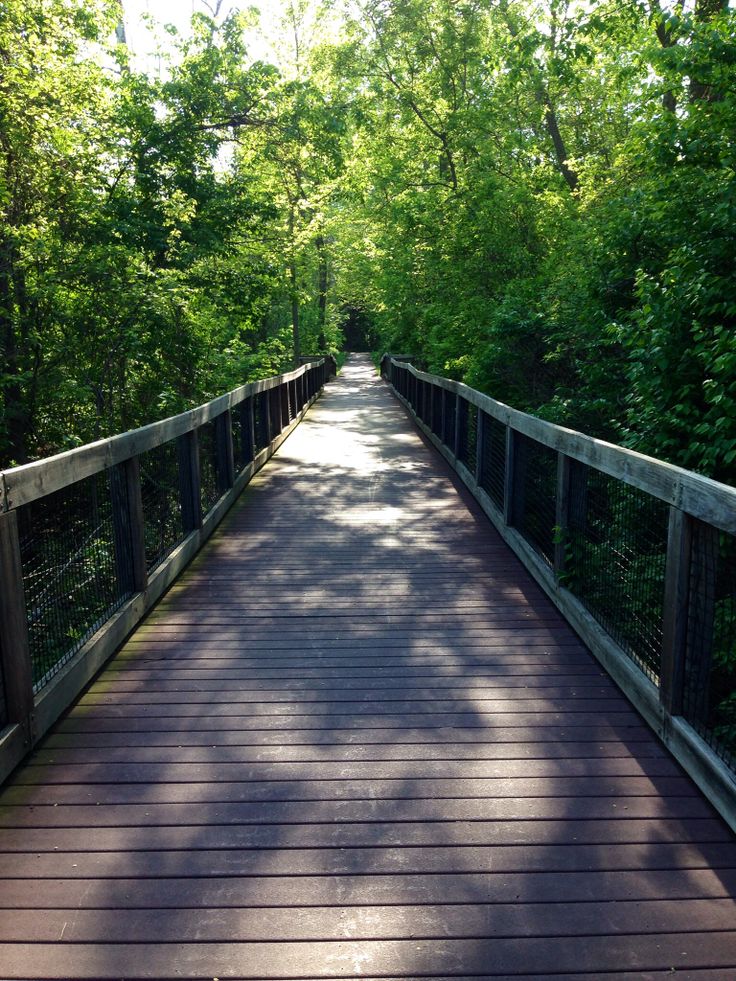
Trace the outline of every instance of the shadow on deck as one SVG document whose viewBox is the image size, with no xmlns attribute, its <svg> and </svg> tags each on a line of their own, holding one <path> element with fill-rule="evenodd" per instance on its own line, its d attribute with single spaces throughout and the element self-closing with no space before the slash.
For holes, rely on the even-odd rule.
<svg viewBox="0 0 736 981">
<path fill-rule="evenodd" d="M 210 543 L 0 797 L 1 900 L 0 975 L 5 978 L 609 978 L 732 978 L 736 961 L 734 837 L 624 699 L 434 452 L 427 448 L 365 358 L 352 357 L 341 376 L 249 489 Z"/>
</svg>

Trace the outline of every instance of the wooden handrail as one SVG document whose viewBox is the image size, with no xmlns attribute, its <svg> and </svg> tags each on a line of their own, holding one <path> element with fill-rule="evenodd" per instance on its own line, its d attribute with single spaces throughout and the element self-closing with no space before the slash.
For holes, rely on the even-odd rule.
<svg viewBox="0 0 736 981">
<path fill-rule="evenodd" d="M 0 472 L 0 511 L 8 511 L 43 497 L 79 480 L 105 470 L 192 431 L 253 396 L 280 386 L 302 376 L 311 369 L 329 364 L 332 374 L 337 373 L 334 358 L 329 357 L 303 365 L 292 372 L 245 384 L 204 404 L 171 417 L 34 462 Z"/>
<path fill-rule="evenodd" d="M 736 488 L 683 468 L 550 422 L 515 409 L 459 382 L 423 372 L 391 355 L 384 355 L 381 363 L 392 363 L 406 370 L 416 378 L 460 396 L 506 426 L 552 449 L 639 489 L 698 518 L 730 534 L 736 535 Z"/>
</svg>

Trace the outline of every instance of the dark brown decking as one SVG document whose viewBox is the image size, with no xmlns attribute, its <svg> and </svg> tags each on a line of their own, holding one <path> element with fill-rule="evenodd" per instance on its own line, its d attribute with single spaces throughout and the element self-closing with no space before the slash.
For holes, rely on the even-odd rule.
<svg viewBox="0 0 736 981">
<path fill-rule="evenodd" d="M 3 794 L 0 804 L 0 978 L 380 978 L 535 977 L 733 979 L 736 975 L 736 846 L 731 834 L 613 686 L 478 511 L 456 488 L 439 458 L 424 446 L 399 407 L 362 359 L 355 358 L 244 496 L 221 532 Z"/>
</svg>

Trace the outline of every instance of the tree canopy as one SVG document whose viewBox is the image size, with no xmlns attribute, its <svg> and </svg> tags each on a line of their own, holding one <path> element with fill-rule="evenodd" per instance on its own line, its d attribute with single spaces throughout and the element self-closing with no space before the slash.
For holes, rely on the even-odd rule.
<svg viewBox="0 0 736 981">
<path fill-rule="evenodd" d="M 167 415 L 251 378 L 280 370 L 304 353 L 338 349 L 344 332 L 377 349 L 394 349 L 525 410 L 733 482 L 736 477 L 735 211 L 736 17 L 721 0 L 538 0 L 360 0 L 316 6 L 287 2 L 278 66 L 250 55 L 251 14 L 198 12 L 161 78 L 138 70 L 122 38 L 118 0 L 7 0 L 0 11 L 0 332 L 2 407 L 0 456 L 6 465 Z"/>
</svg>

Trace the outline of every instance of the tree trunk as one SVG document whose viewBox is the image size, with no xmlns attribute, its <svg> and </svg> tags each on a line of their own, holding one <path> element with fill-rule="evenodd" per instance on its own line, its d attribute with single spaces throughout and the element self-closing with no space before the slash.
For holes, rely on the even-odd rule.
<svg viewBox="0 0 736 981">
<path fill-rule="evenodd" d="M 297 283 L 297 273 L 295 233 L 295 209 L 296 205 L 292 202 L 289 213 L 289 234 L 290 256 L 288 264 L 290 287 L 293 344 L 293 355 L 295 366 L 299 365 L 301 355 L 300 332 L 300 325 L 299 320 L 300 316 Z"/>
<path fill-rule="evenodd" d="M 327 256 L 324 237 L 320 234 L 315 241 L 319 256 L 318 277 L 318 348 L 318 353 L 325 353 L 326 347 L 326 338 L 325 333 L 327 298 L 328 284 L 328 275 Z"/>
<path fill-rule="evenodd" d="M 28 461 L 27 447 L 28 427 L 20 375 L 19 353 L 13 317 L 14 301 L 14 291 L 12 277 L 12 261 L 7 244 L 0 246 L 0 336 L 2 337 L 3 355 L 2 371 L 6 377 L 2 391 L 8 458 L 18 465 Z"/>
<path fill-rule="evenodd" d="M 728 8 L 728 0 L 697 0 L 695 7 L 695 16 L 698 21 L 706 23 Z M 709 84 L 692 78 L 689 89 L 690 102 L 701 101 L 718 102 L 723 98 L 723 93 L 715 89 Z"/>
</svg>

